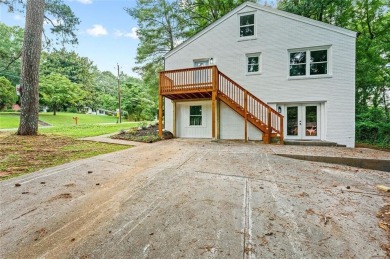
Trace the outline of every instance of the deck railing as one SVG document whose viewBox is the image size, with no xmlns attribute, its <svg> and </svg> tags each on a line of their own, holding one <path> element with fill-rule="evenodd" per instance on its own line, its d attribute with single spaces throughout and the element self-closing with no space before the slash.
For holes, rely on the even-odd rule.
<svg viewBox="0 0 390 259">
<path fill-rule="evenodd" d="M 197 91 L 214 91 L 231 101 L 228 105 L 236 109 L 239 107 L 240 113 L 246 120 L 249 115 L 255 126 L 264 132 L 268 137 L 270 142 L 272 134 L 278 135 L 283 143 L 283 116 L 261 100 L 224 74 L 218 70 L 216 66 L 200 67 L 166 71 L 160 72 L 160 95 L 166 95 L 186 93 Z"/>
<path fill-rule="evenodd" d="M 213 66 L 206 66 L 205 67 L 201 67 L 184 69 L 164 71 L 160 72 L 160 94 L 171 93 L 184 93 L 193 90 L 207 90 L 211 91 L 213 88 Z"/>
</svg>

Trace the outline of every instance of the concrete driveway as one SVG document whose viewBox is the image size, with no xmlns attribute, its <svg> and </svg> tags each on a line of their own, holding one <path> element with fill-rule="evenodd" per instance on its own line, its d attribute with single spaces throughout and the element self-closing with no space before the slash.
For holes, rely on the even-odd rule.
<svg viewBox="0 0 390 259">
<path fill-rule="evenodd" d="M 7 258 L 341 258 L 387 258 L 379 246 L 387 241 L 385 232 L 378 227 L 377 211 L 389 200 L 389 196 L 376 191 L 376 184 L 390 185 L 389 173 L 337 165 L 294 160 L 273 155 L 272 146 L 251 143 L 223 142 L 218 143 L 205 140 L 169 140 L 74 162 L 6 181 L 0 182 L 0 258 Z"/>
</svg>

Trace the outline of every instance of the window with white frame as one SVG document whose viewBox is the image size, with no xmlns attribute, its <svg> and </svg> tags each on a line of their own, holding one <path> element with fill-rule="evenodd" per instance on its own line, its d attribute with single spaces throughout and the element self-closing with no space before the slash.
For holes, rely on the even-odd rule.
<svg viewBox="0 0 390 259">
<path fill-rule="evenodd" d="M 239 17 L 240 23 L 240 37 L 245 37 L 254 36 L 255 34 L 255 19 L 254 14 L 248 14 L 244 15 L 240 15 Z"/>
<path fill-rule="evenodd" d="M 190 126 L 201 126 L 202 124 L 202 106 L 200 105 L 196 105 L 198 106 L 190 106 Z"/>
<path fill-rule="evenodd" d="M 246 70 L 247 74 L 258 73 L 260 73 L 260 68 L 261 70 L 260 63 L 261 61 L 260 56 L 261 58 L 260 53 L 255 53 L 251 54 L 247 54 L 246 57 Z"/>
<path fill-rule="evenodd" d="M 329 61 L 328 48 L 323 48 L 319 49 L 310 49 L 294 51 L 289 51 L 289 77 L 302 76 L 308 76 L 325 75 L 329 74 Z"/>
</svg>

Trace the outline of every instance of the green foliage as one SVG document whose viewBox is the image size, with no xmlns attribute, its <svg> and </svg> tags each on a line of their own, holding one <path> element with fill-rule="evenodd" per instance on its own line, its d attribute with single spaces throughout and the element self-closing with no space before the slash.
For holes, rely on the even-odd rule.
<svg viewBox="0 0 390 259">
<path fill-rule="evenodd" d="M 177 3 L 181 6 L 182 16 L 186 17 L 187 27 L 191 28 L 189 31 L 187 36 L 190 37 L 196 33 L 202 30 L 212 23 L 216 21 L 223 16 L 235 8 L 248 0 L 183 0 Z M 258 2 L 255 0 L 249 0 L 251 2 Z"/>
<path fill-rule="evenodd" d="M 390 123 L 378 122 L 377 123 L 369 121 L 363 121 L 361 122 L 357 122 L 356 125 L 356 141 L 365 143 L 376 144 L 376 145 L 388 148 L 390 147 Z"/>
<path fill-rule="evenodd" d="M 138 121 L 143 120 L 153 120 L 157 108 L 155 103 L 151 98 L 143 84 L 139 81 L 127 82 L 122 88 L 122 106 L 124 110 L 128 112 L 130 120 Z"/>
<path fill-rule="evenodd" d="M 4 76 L 14 85 L 19 84 L 19 80 L 21 64 L 20 62 L 21 52 L 23 41 L 24 30 L 17 26 L 10 27 L 0 22 L 0 76 Z"/>
<path fill-rule="evenodd" d="M 52 109 L 55 116 L 57 110 L 62 106 L 67 105 L 75 105 L 82 99 L 85 94 L 81 89 L 78 84 L 72 83 L 69 79 L 62 75 L 58 74 L 50 74 L 52 75 L 42 77 L 40 81 L 40 102 L 44 105 L 46 105 Z"/>
<path fill-rule="evenodd" d="M 15 87 L 11 83 L 8 79 L 4 77 L 0 77 L 0 110 L 7 107 L 11 106 L 15 103 L 17 99 Z"/>
</svg>

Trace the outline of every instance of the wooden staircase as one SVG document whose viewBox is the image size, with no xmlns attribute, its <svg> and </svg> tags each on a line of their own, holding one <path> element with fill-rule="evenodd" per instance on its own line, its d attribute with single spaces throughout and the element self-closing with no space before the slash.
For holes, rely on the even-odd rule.
<svg viewBox="0 0 390 259">
<path fill-rule="evenodd" d="M 263 133 L 263 142 L 269 144 L 274 138 L 282 145 L 284 141 L 283 130 L 283 116 L 230 78 L 218 70 L 216 66 L 211 66 L 207 67 L 203 67 L 166 71 L 160 72 L 160 111 L 162 111 L 162 98 L 163 96 L 173 100 L 182 99 L 207 98 L 212 98 L 212 100 L 219 99 L 244 118 L 245 126 L 245 140 L 247 140 L 247 122 L 249 122 L 257 128 Z M 162 116 L 162 112 L 158 117 Z"/>
</svg>

